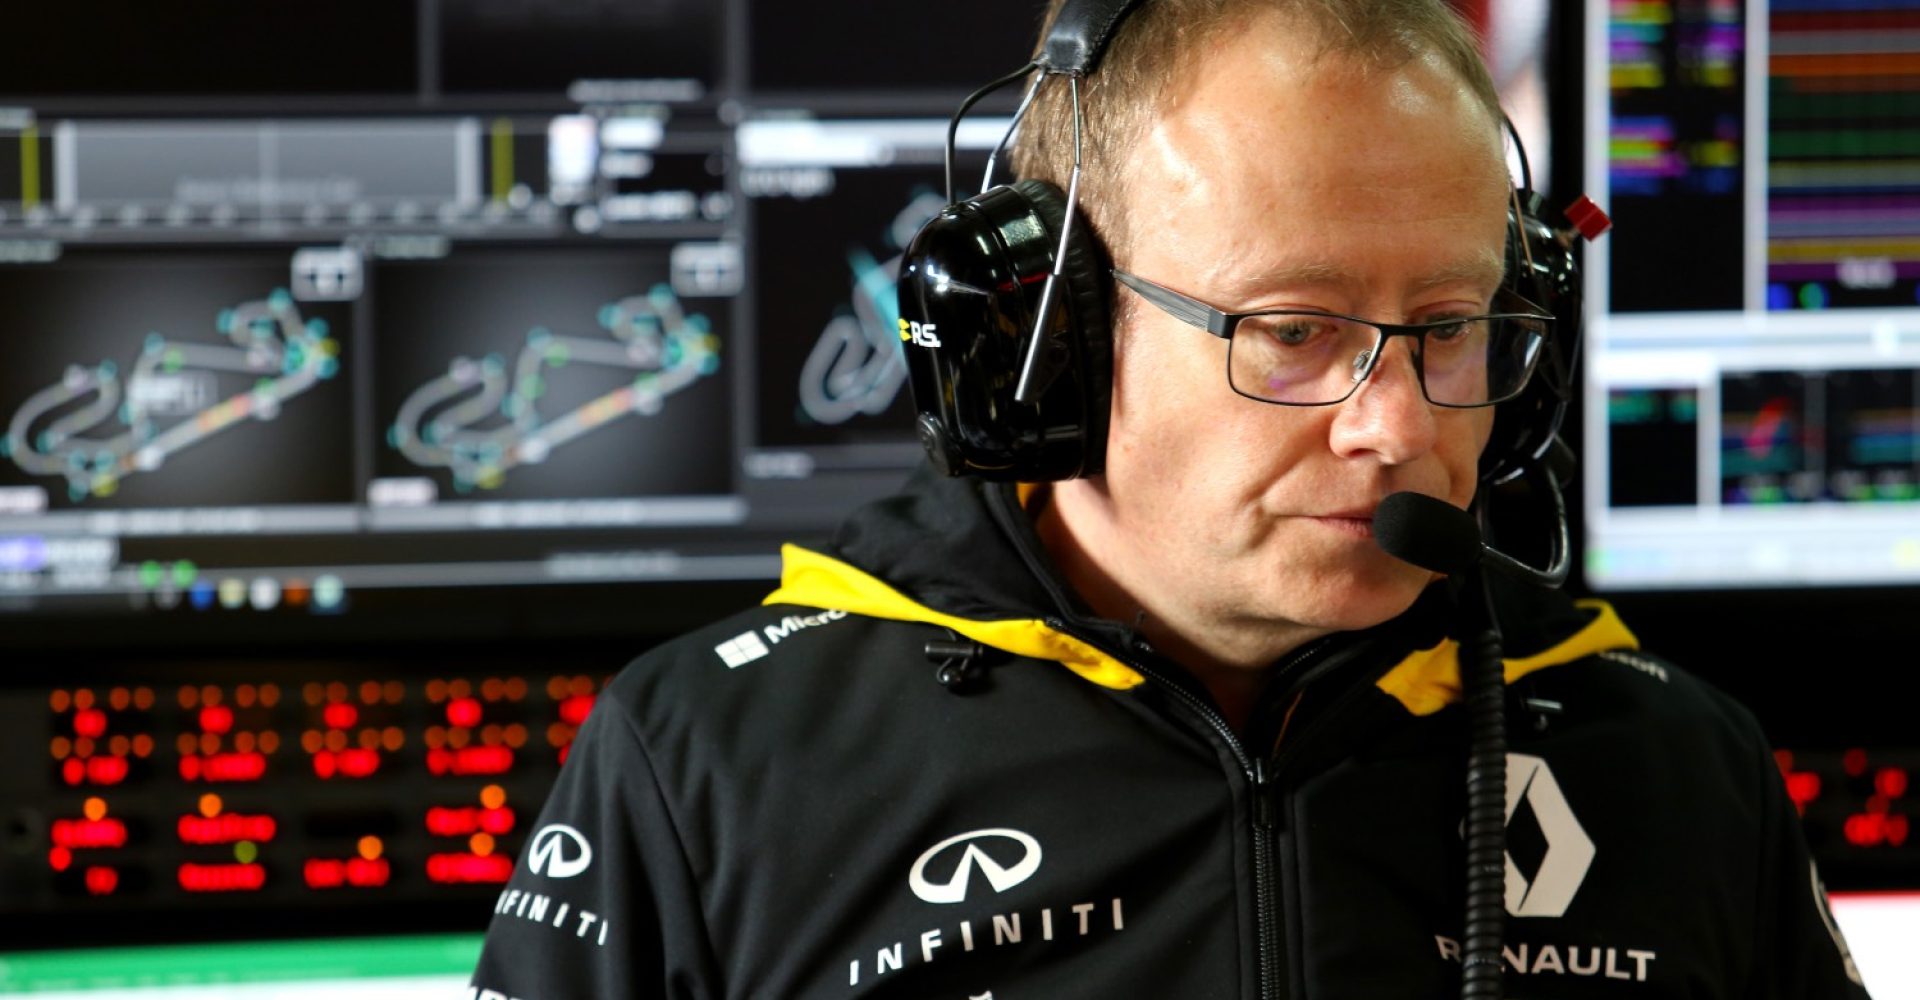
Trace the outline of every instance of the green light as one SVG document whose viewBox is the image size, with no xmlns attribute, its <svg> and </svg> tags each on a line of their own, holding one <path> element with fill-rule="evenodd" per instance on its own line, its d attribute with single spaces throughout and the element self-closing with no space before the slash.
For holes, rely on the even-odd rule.
<svg viewBox="0 0 1920 1000">
<path fill-rule="evenodd" d="M 139 569 L 139 579 L 143 587 L 153 590 L 159 586 L 163 578 L 163 570 L 159 562 L 151 560 L 142 563 Z"/>
<path fill-rule="evenodd" d="M 241 841 L 235 844 L 234 855 L 237 861 L 243 864 L 251 864 L 258 858 L 258 848 L 252 841 Z"/>
<path fill-rule="evenodd" d="M 172 576 L 175 586 L 183 589 L 189 587 L 197 577 L 197 566 L 189 560 L 181 560 L 174 563 L 172 567 Z"/>
</svg>

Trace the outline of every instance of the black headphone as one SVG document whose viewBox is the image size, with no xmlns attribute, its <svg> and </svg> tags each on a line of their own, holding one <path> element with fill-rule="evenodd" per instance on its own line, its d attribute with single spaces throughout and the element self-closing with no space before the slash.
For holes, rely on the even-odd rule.
<svg viewBox="0 0 1920 1000">
<path fill-rule="evenodd" d="M 969 108 L 983 96 L 1035 73 L 1014 126 L 1046 76 L 1064 76 L 1075 89 L 1075 183 L 1078 179 L 1079 83 L 1094 69 L 1119 23 L 1145 0 L 1067 0 L 1034 61 L 968 96 L 954 116 L 947 148 L 949 205 L 918 232 L 906 251 L 899 280 L 900 334 L 917 412 L 917 432 L 935 466 L 945 473 L 1002 481 L 1041 482 L 1095 475 L 1104 469 L 1112 377 L 1110 309 L 1114 287 L 1105 253 L 1083 221 L 1074 233 L 1075 195 L 1045 181 L 1020 180 L 960 201 L 952 193 L 953 135 Z M 1575 227 L 1555 227 L 1544 222 L 1522 149 L 1523 179 L 1511 202 L 1505 288 L 1555 316 L 1554 330 L 1523 395 L 1497 406 L 1494 433 L 1481 458 L 1481 479 L 1489 484 L 1514 479 L 1549 455 L 1570 401 L 1580 322 L 1580 280 L 1572 249 L 1574 229 L 1591 239 L 1604 228 L 1605 216 L 1583 199 L 1570 211 Z"/>
</svg>

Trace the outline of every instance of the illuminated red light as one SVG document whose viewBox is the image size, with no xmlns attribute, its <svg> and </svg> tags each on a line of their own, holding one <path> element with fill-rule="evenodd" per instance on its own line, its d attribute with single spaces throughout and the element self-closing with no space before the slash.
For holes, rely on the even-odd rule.
<svg viewBox="0 0 1920 1000">
<path fill-rule="evenodd" d="M 105 848 L 116 848 L 124 846 L 127 840 L 127 828 L 121 820 L 111 817 L 99 819 L 57 819 L 52 822 L 50 833 L 54 846 L 68 849 Z"/>
<path fill-rule="evenodd" d="M 369 859 L 363 858 L 354 858 L 347 861 L 347 882 L 357 887 L 372 887 L 383 886 L 389 881 L 391 872 L 390 863 L 384 858 Z"/>
<path fill-rule="evenodd" d="M 86 780 L 97 785 L 112 785 L 121 783 L 128 775 L 128 762 L 125 757 L 108 755 L 90 758 L 86 763 Z"/>
<path fill-rule="evenodd" d="M 500 807 L 481 810 L 479 826 L 482 831 L 495 835 L 502 835 L 511 831 L 515 822 L 515 815 L 510 808 Z"/>
<path fill-rule="evenodd" d="M 581 725 L 588 716 L 595 701 L 595 695 L 572 695 L 561 702 L 558 711 L 561 720 L 575 726 Z"/>
<path fill-rule="evenodd" d="M 482 706 L 478 700 L 470 697 L 455 698 L 447 704 L 446 714 L 449 722 L 453 726 L 471 727 L 479 725 L 482 718 Z"/>
<path fill-rule="evenodd" d="M 98 738 L 105 734 L 107 719 L 105 713 L 98 709 L 86 709 L 75 712 L 73 726 L 77 736 L 89 738 Z"/>
<path fill-rule="evenodd" d="M 1881 768 L 1876 774 L 1874 780 L 1875 788 L 1879 795 L 1888 799 L 1901 798 L 1908 789 L 1909 775 L 1904 768 Z"/>
<path fill-rule="evenodd" d="M 356 887 L 375 887 L 387 885 L 391 872 L 390 863 L 384 858 L 369 859 L 363 858 L 354 858 L 347 861 L 347 882 Z"/>
<path fill-rule="evenodd" d="M 303 869 L 304 880 L 310 888 L 323 889 L 345 886 L 368 888 L 383 886 L 390 882 L 391 870 L 389 862 L 383 858 L 322 859 L 316 858 L 307 860 Z"/>
<path fill-rule="evenodd" d="M 230 707 L 223 705 L 209 705 L 201 708 L 198 716 L 200 728 L 205 732 L 217 734 L 224 734 L 230 731 L 233 725 L 233 714 Z"/>
<path fill-rule="evenodd" d="M 277 831 L 277 824 L 271 816 L 228 813 L 210 817 L 190 815 L 181 816 L 177 825 L 178 836 L 184 844 L 223 844 L 250 841 L 262 842 L 272 840 Z"/>
<path fill-rule="evenodd" d="M 265 774 L 266 760 L 264 755 L 256 751 L 221 753 L 204 756 L 186 755 L 181 758 L 179 770 L 183 780 L 204 780 L 210 782 L 233 782 L 258 780 Z"/>
<path fill-rule="evenodd" d="M 105 866 L 92 866 L 87 869 L 84 876 L 85 886 L 91 895 L 101 896 L 111 894 L 118 886 L 118 873 L 114 868 Z"/>
<path fill-rule="evenodd" d="M 1844 752 L 1842 760 L 1843 767 L 1847 775 L 1851 777 L 1860 777 L 1865 773 L 1868 762 L 1866 750 L 1859 748 L 1853 748 Z"/>
<path fill-rule="evenodd" d="M 564 765 L 570 753 L 572 743 L 570 742 L 559 748 L 557 759 L 559 764 Z"/>
<path fill-rule="evenodd" d="M 1848 817 L 1843 828 L 1844 838 L 1856 847 L 1874 847 L 1884 844 L 1896 847 L 1904 845 L 1910 832 L 1910 822 L 1907 816 L 1899 814 L 1871 813 L 1859 813 Z"/>
<path fill-rule="evenodd" d="M 256 863 L 195 864 L 187 863 L 178 868 L 178 880 L 182 889 L 191 892 L 213 892 L 256 891 L 264 887 L 266 875 L 264 867 Z"/>
<path fill-rule="evenodd" d="M 339 887 L 345 883 L 346 866 L 344 861 L 336 859 L 315 859 L 307 859 L 303 867 L 303 879 L 309 888 L 322 889 Z"/>
<path fill-rule="evenodd" d="M 378 751 L 364 748 L 353 748 L 338 753 L 338 764 L 340 773 L 346 777 L 357 778 L 366 777 L 376 772 L 380 765 L 380 755 Z"/>
<path fill-rule="evenodd" d="M 355 725 L 358 720 L 358 712 L 356 707 L 347 703 L 330 703 L 323 710 L 323 721 L 326 726 L 336 729 L 346 729 Z"/>
<path fill-rule="evenodd" d="M 427 875 L 432 882 L 447 884 L 478 883 L 505 883 L 512 873 L 512 860 L 504 855 L 478 855 L 464 852 L 434 854 L 427 858 Z"/>
<path fill-rule="evenodd" d="M 426 814 L 426 827 L 431 835 L 445 837 L 464 837 L 479 831 L 498 836 L 512 831 L 516 818 L 514 812 L 507 807 L 489 808 L 466 806 L 462 807 L 431 807 Z"/>
<path fill-rule="evenodd" d="M 69 757 L 62 763 L 61 768 L 62 779 L 70 786 L 77 786 L 85 782 L 87 772 L 85 763 L 79 758 Z"/>
<path fill-rule="evenodd" d="M 319 751 L 313 755 L 313 768 L 316 775 L 323 779 L 329 779 L 337 775 L 350 778 L 363 778 L 374 774 L 379 768 L 381 760 L 379 751 L 365 748 L 353 748 L 341 751 Z"/>
<path fill-rule="evenodd" d="M 1819 774 L 1815 772 L 1800 771 L 1788 773 L 1785 780 L 1788 793 L 1793 802 L 1803 811 L 1805 806 L 1821 795 L 1822 784 Z"/>
<path fill-rule="evenodd" d="M 425 825 L 431 835 L 444 837 L 465 836 L 478 831 L 478 811 L 477 807 L 435 807 L 428 809 Z"/>
<path fill-rule="evenodd" d="M 471 746 L 453 750 L 442 748 L 430 750 L 428 754 L 428 768 L 433 775 L 492 775 L 506 772 L 513 766 L 513 750 L 503 746 Z"/>
<path fill-rule="evenodd" d="M 56 846 L 49 851 L 48 858 L 49 864 L 54 872 L 64 872 L 71 866 L 73 858 L 70 848 Z"/>
</svg>

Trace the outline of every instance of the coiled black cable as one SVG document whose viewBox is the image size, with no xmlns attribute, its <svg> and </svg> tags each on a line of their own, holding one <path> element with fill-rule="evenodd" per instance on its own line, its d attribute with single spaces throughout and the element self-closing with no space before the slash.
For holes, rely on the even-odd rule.
<svg viewBox="0 0 1920 1000">
<path fill-rule="evenodd" d="M 1463 976 L 1461 994 L 1463 1000 L 1499 1000 L 1502 996 L 1502 941 L 1505 913 L 1505 836 L 1507 784 L 1505 704 L 1505 687 L 1501 637 L 1496 627 L 1487 626 L 1461 647 L 1460 656 L 1470 735 L 1467 775 L 1466 853 L 1466 897 L 1462 943 Z"/>
</svg>

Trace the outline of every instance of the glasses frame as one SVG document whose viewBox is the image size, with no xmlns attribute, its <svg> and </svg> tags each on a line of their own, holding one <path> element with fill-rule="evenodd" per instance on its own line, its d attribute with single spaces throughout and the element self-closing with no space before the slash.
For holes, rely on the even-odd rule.
<svg viewBox="0 0 1920 1000">
<path fill-rule="evenodd" d="M 1555 318 L 1514 293 L 1506 293 L 1535 312 L 1499 312 L 1413 324 L 1389 324 L 1338 313 L 1314 310 L 1260 310 L 1245 312 L 1229 312 L 1157 283 L 1115 268 L 1110 271 L 1115 279 L 1170 316 L 1229 342 L 1227 381 L 1231 390 L 1245 398 L 1270 405 L 1305 407 L 1338 405 L 1353 395 L 1375 370 L 1390 337 L 1411 337 L 1419 344 L 1411 353 L 1416 376 L 1423 397 L 1432 405 L 1455 409 L 1478 409 L 1509 401 L 1523 394 L 1539 361 L 1539 350 L 1534 351 L 1523 378 L 1512 392 L 1482 403 L 1466 404 L 1439 402 L 1429 395 L 1424 368 L 1424 336 L 1427 331 L 1454 326 L 1470 320 L 1525 319 L 1543 323 L 1546 332 L 1541 335 L 1542 347 L 1551 334 Z M 1379 333 L 1364 370 L 1355 378 L 1345 394 L 1336 399 L 1319 402 L 1290 402 L 1273 400 L 1247 393 L 1234 384 L 1231 371 L 1231 341 L 1241 321 L 1258 316 L 1307 316 L 1343 320 L 1375 328 Z"/>
</svg>

